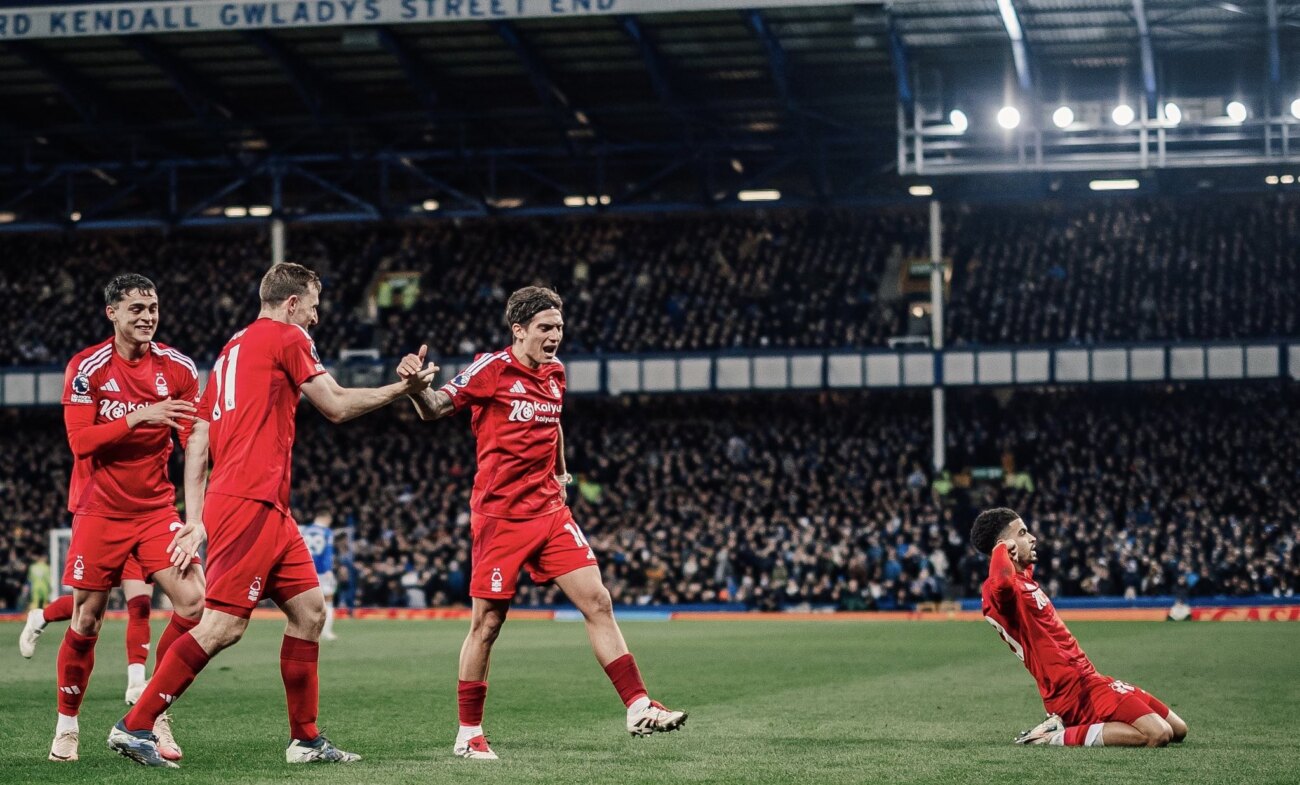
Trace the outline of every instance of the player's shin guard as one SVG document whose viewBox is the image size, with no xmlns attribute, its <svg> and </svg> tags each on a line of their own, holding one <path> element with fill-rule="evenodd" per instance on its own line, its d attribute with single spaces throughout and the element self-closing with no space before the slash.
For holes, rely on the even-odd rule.
<svg viewBox="0 0 1300 785">
<path fill-rule="evenodd" d="M 171 646 L 167 655 L 156 664 L 154 674 L 147 689 L 122 722 L 126 730 L 135 732 L 152 730 L 157 719 L 188 687 L 210 660 L 210 656 L 190 634 L 182 634 Z"/>
<path fill-rule="evenodd" d="M 156 648 L 155 667 L 162 661 L 168 651 L 180 636 L 192 629 L 199 623 L 200 617 L 190 619 L 173 612 L 169 622 L 160 637 Z"/>
<path fill-rule="evenodd" d="M 58 713 L 70 717 L 77 716 L 83 699 L 94 664 L 97 636 L 84 636 L 69 628 L 66 632 L 57 657 L 58 689 Z"/>
<path fill-rule="evenodd" d="M 488 685 L 486 681 L 471 681 L 459 680 L 458 685 L 458 704 L 459 724 L 463 727 L 481 727 Z"/>
<path fill-rule="evenodd" d="M 318 663 L 319 643 L 284 635 L 280 657 L 282 678 L 285 686 L 291 739 L 310 741 L 320 735 L 317 723 L 319 699 Z"/>
<path fill-rule="evenodd" d="M 61 596 L 53 601 L 42 610 L 43 619 L 47 624 L 53 622 L 65 621 L 71 619 L 73 608 L 73 597 L 70 593 Z"/>
<path fill-rule="evenodd" d="M 1104 746 L 1103 739 L 1103 722 L 1089 725 L 1070 726 L 1052 737 L 1049 744 L 1053 746 L 1069 746 L 1100 747 Z"/>
<path fill-rule="evenodd" d="M 614 660 L 605 666 L 604 670 L 616 689 L 625 706 L 630 707 L 639 699 L 648 697 L 648 692 L 644 684 L 633 655 L 629 653 Z"/>
<path fill-rule="evenodd" d="M 127 612 L 128 616 L 126 634 L 127 664 L 144 666 L 147 661 L 151 636 L 149 621 L 151 601 L 149 596 L 136 596 L 127 601 Z"/>
</svg>

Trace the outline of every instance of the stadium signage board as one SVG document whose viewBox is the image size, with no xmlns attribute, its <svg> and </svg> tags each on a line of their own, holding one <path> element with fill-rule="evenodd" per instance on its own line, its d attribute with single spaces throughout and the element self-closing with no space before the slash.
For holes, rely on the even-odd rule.
<svg viewBox="0 0 1300 785">
<path fill-rule="evenodd" d="M 41 5 L 0 10 L 0 40 L 20 40 L 211 31 L 472 21 L 479 21 L 734 10 L 767 7 L 831 6 L 850 4 L 851 0 L 157 0 L 150 2 L 96 3 Z"/>
</svg>

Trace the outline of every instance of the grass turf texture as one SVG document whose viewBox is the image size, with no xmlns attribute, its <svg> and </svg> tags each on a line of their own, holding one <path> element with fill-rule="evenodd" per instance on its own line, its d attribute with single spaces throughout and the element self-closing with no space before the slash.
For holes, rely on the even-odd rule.
<svg viewBox="0 0 1300 785">
<path fill-rule="evenodd" d="M 54 662 L 64 623 L 48 628 L 32 661 L 21 660 L 15 646 L 20 624 L 0 624 L 0 782 L 7 783 L 339 783 L 925 783 L 1058 782 L 1067 785 L 1138 783 L 1297 783 L 1300 779 L 1294 718 L 1300 695 L 1296 664 L 1300 623 L 1212 624 L 1078 623 L 1073 630 L 1102 672 L 1139 684 L 1170 703 L 1191 727 L 1188 743 L 1162 750 L 1022 748 L 1009 743 L 1018 731 L 1036 724 L 1044 714 L 1029 676 L 992 629 L 980 623 L 724 622 L 624 624 L 624 629 L 655 697 L 692 714 L 684 730 L 641 740 L 626 735 L 622 705 L 592 657 L 581 624 L 521 621 L 507 624 L 495 653 L 485 724 L 501 762 L 463 761 L 450 755 L 456 724 L 456 661 L 465 622 L 341 621 L 338 641 L 322 645 L 322 728 L 341 746 L 366 758 L 354 766 L 288 766 L 283 759 L 287 727 L 277 659 L 282 625 L 257 620 L 241 643 L 216 658 L 175 708 L 177 735 L 187 754 L 180 771 L 147 770 L 113 754 L 103 744 L 108 729 L 124 712 L 124 623 L 107 622 L 98 644 L 96 668 L 81 715 L 81 761 L 65 765 L 45 761 L 55 724 Z"/>
</svg>

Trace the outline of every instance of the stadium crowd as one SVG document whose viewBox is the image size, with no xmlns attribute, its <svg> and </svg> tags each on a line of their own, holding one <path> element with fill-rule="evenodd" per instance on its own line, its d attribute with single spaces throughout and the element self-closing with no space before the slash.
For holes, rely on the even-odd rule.
<svg viewBox="0 0 1300 785">
<path fill-rule="evenodd" d="M 508 291 L 531 282 L 550 284 L 565 296 L 569 354 L 704 350 L 771 347 L 871 347 L 909 331 L 908 303 L 895 278 L 927 253 L 927 216 L 922 208 L 868 210 L 779 210 L 691 215 L 438 221 L 375 227 L 289 227 L 288 256 L 318 269 L 325 279 L 321 323 L 315 334 L 324 356 L 333 358 L 344 348 L 373 348 L 392 358 L 426 341 L 439 356 L 465 356 L 498 346 L 506 334 L 498 319 Z M 1176 200 L 1134 198 L 1030 205 L 954 206 L 945 211 L 945 244 L 954 265 L 946 331 L 951 344 L 1278 337 L 1300 334 L 1300 316 L 1290 295 L 1300 287 L 1300 199 L 1272 196 Z M 59 365 L 104 329 L 99 288 L 114 273 L 129 269 L 151 276 L 160 284 L 164 323 L 159 335 L 203 363 L 255 312 L 257 282 L 268 263 L 265 231 L 240 231 L 8 237 L 0 291 L 13 306 L 0 337 L 0 365 Z M 418 281 L 395 296 L 381 286 L 389 275 Z"/>
<path fill-rule="evenodd" d="M 565 416 L 574 514 L 599 555 L 616 602 L 630 604 L 733 602 L 760 609 L 806 605 L 884 610 L 977 595 L 988 566 L 966 542 L 972 515 L 983 506 L 1007 504 L 1021 511 L 1039 537 L 1037 575 L 1053 596 L 1270 594 L 1292 596 L 1300 585 L 1300 553 L 1295 544 L 1300 475 L 1300 396 L 1286 384 L 1242 386 L 949 394 L 949 474 L 933 475 L 928 468 L 928 398 L 909 393 L 573 399 Z M 467 421 L 422 424 L 400 403 L 392 410 L 336 428 L 311 411 L 301 415 L 292 504 L 301 522 L 328 512 L 340 534 L 340 602 L 353 605 L 438 606 L 465 602 L 469 568 L 468 503 L 475 459 Z M 70 460 L 54 412 L 0 414 L 15 448 L 0 455 L 0 547 L 8 557 L 0 572 L 0 608 L 19 603 L 26 563 L 48 548 L 48 527 L 68 523 L 62 509 Z M 546 605 L 557 598 L 555 589 L 522 581 L 521 603 Z"/>
</svg>

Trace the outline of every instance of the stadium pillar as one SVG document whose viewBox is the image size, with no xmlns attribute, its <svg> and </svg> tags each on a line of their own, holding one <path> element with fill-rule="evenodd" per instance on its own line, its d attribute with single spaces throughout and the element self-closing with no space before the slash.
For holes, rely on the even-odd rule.
<svg viewBox="0 0 1300 785">
<path fill-rule="evenodd" d="M 277 218 L 271 222 L 271 234 L 272 260 L 273 264 L 282 264 L 285 260 L 285 225 L 283 219 Z"/>
<path fill-rule="evenodd" d="M 930 202 L 930 285 L 931 307 L 931 344 L 934 351 L 942 350 L 944 343 L 944 289 L 941 205 L 937 199 Z M 942 377 L 937 375 L 932 391 L 933 469 L 936 474 L 944 470 L 946 463 L 945 392 Z"/>
</svg>

